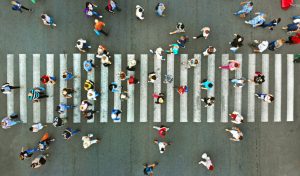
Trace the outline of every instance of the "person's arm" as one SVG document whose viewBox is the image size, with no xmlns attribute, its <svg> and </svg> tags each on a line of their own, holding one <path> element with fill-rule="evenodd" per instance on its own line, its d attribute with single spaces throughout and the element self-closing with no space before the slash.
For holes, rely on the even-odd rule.
<svg viewBox="0 0 300 176">
<path fill-rule="evenodd" d="M 237 139 L 231 138 L 229 139 L 235 142 L 240 141 Z"/>
</svg>

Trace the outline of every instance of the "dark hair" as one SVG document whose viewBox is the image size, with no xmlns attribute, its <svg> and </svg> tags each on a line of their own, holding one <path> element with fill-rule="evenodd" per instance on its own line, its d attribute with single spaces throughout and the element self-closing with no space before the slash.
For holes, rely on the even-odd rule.
<svg viewBox="0 0 300 176">
<path fill-rule="evenodd" d="M 42 19 L 45 19 L 45 15 L 43 13 L 41 16 Z"/>
<path fill-rule="evenodd" d="M 211 97 L 210 99 L 214 101 L 215 99 L 215 97 Z"/>
<path fill-rule="evenodd" d="M 1 92 L 4 92 L 4 89 L 1 89 Z"/>
<path fill-rule="evenodd" d="M 239 140 L 243 140 L 243 136 L 241 136 L 240 135 Z"/>
<path fill-rule="evenodd" d="M 243 123 L 244 121 L 242 118 L 241 122 Z"/>
<path fill-rule="evenodd" d="M 161 151 L 165 151 L 165 149 L 163 148 L 161 148 Z"/>
<path fill-rule="evenodd" d="M 33 127 L 30 127 L 29 130 L 32 131 L 33 131 Z"/>
<path fill-rule="evenodd" d="M 40 164 L 44 165 L 46 163 L 46 159 L 44 157 L 40 158 L 40 162 L 39 160 Z"/>
<path fill-rule="evenodd" d="M 248 3 L 252 6 L 253 6 L 253 2 Z"/>
<path fill-rule="evenodd" d="M 239 67 L 240 64 L 236 63 L 234 65 L 235 67 Z"/>
<path fill-rule="evenodd" d="M 281 18 L 278 18 L 277 21 L 277 23 L 281 22 Z"/>
<path fill-rule="evenodd" d="M 211 84 L 210 82 L 208 85 L 209 88 L 212 88 L 213 86 L 212 82 Z"/>
<path fill-rule="evenodd" d="M 67 77 L 67 74 L 63 74 L 62 77 L 65 78 Z"/>
<path fill-rule="evenodd" d="M 274 101 L 274 98 L 271 94 L 270 97 L 270 101 Z"/>
<path fill-rule="evenodd" d="M 155 80 L 157 79 L 156 75 L 152 75 L 151 78 Z"/>
</svg>

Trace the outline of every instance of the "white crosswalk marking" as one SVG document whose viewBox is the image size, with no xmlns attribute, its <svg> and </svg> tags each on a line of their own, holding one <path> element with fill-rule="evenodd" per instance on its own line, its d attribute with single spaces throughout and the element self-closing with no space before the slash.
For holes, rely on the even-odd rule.
<svg viewBox="0 0 300 176">
<path fill-rule="evenodd" d="M 103 64 L 101 64 L 101 107 L 100 118 L 100 122 L 108 122 L 108 92 L 109 94 L 108 87 L 108 67 L 103 66 Z"/>
<path fill-rule="evenodd" d="M 262 57 L 262 72 L 265 76 L 265 81 L 262 85 L 262 93 L 268 94 L 269 92 L 269 55 L 267 54 L 263 54 Z M 268 122 L 268 103 L 263 101 L 261 103 L 261 121 L 264 122 Z"/>
<path fill-rule="evenodd" d="M 73 81 L 73 87 L 76 92 L 74 93 L 73 98 L 73 105 L 78 106 L 80 106 L 81 100 L 81 55 L 79 54 L 73 54 L 73 73 L 75 76 L 79 76 L 79 78 L 74 78 Z M 79 108 L 74 108 L 73 111 L 73 122 L 76 123 L 80 123 L 81 119 L 81 113 Z M 66 82 L 68 81 L 64 80 L 62 80 Z M 65 71 L 67 71 L 66 69 Z M 60 76 L 62 76 L 61 74 Z"/>
<path fill-rule="evenodd" d="M 221 117 L 221 122 L 228 122 L 228 96 L 229 82 L 228 84 L 229 76 L 229 71 L 225 69 L 222 69 L 221 74 L 222 74 L 221 83 Z M 228 54 L 224 54 L 223 56 L 222 54 L 222 65 L 224 65 L 228 64 L 229 56 Z"/>
<path fill-rule="evenodd" d="M 118 86 L 121 86 L 121 81 L 118 77 L 117 74 L 121 72 L 121 68 L 122 62 L 121 55 L 119 54 L 115 54 L 114 57 L 114 82 L 116 82 Z M 114 108 L 117 109 L 121 110 L 121 104 L 120 93 L 114 93 Z"/>
<path fill-rule="evenodd" d="M 154 70 L 157 76 L 157 80 L 154 83 L 154 93 L 158 93 L 157 94 L 161 93 L 161 60 L 156 58 L 156 56 L 154 56 Z M 154 113 L 153 122 L 161 122 L 161 105 L 159 104 L 155 104 L 154 102 Z"/>
<path fill-rule="evenodd" d="M 174 122 L 174 87 L 174 81 L 171 82 L 173 83 L 168 83 L 167 86 L 167 92 L 166 94 L 167 98 L 166 107 L 167 105 L 166 120 L 168 122 Z M 168 75 L 172 75 L 174 80 L 174 55 L 172 54 L 168 54 L 167 57 L 167 73 Z"/>
<path fill-rule="evenodd" d="M 254 122 L 255 120 L 255 95 L 254 97 L 255 91 L 255 84 L 253 83 L 249 83 L 248 86 L 248 104 L 247 121 L 250 122 Z M 255 64 L 256 60 L 255 54 L 249 54 L 248 65 L 248 79 L 253 79 L 255 74 Z"/>
<path fill-rule="evenodd" d="M 92 81 L 95 82 L 95 68 L 93 68 L 91 72 L 87 73 L 87 79 Z M 95 63 L 94 60 L 94 54 L 87 54 L 87 59 L 91 59 L 93 63 Z M 89 101 L 92 105 L 94 107 L 94 111 L 95 109 L 96 111 L 95 106 L 94 100 L 89 100 Z M 94 117 L 91 119 L 86 121 L 89 123 L 93 123 L 95 118 Z"/>
<path fill-rule="evenodd" d="M 294 121 L 294 65 L 293 60 L 294 58 L 292 54 L 288 54 L 287 57 L 287 121 Z"/>
<path fill-rule="evenodd" d="M 242 102 L 242 88 L 235 88 L 234 105 L 234 110 L 240 113 L 243 113 L 241 112 Z M 241 64 L 239 70 L 238 68 L 235 72 L 235 77 L 237 78 L 241 78 L 242 76 L 242 65 L 243 67 L 242 60 L 242 54 L 238 54 L 234 55 L 236 56 L 236 61 L 237 61 Z"/>
<path fill-rule="evenodd" d="M 12 86 L 16 86 L 14 82 L 14 55 L 12 54 L 8 54 L 7 57 L 7 82 Z M 10 114 L 14 113 L 14 96 L 15 92 L 14 90 L 11 92 L 12 93 L 7 95 L 7 115 L 12 115 Z"/>
<path fill-rule="evenodd" d="M 127 122 L 134 122 L 134 90 L 135 86 L 134 84 L 130 85 L 127 83 L 128 90 L 129 96 L 128 100 L 127 101 Z M 134 59 L 135 56 L 132 54 L 128 54 L 127 57 L 127 61 L 135 60 Z M 132 71 L 127 71 L 127 75 L 129 76 L 133 76 L 135 75 L 134 73 L 136 72 Z"/>
<path fill-rule="evenodd" d="M 20 89 L 20 118 L 23 123 L 27 123 L 27 88 L 26 83 L 27 85 L 26 68 L 26 55 L 24 54 L 20 54 L 19 57 L 19 77 L 20 85 L 19 83 Z"/>
<path fill-rule="evenodd" d="M 54 93 L 54 89 L 53 85 L 48 84 L 47 87 L 47 95 L 50 97 L 48 97 L 46 102 L 47 104 L 46 117 L 46 121 L 47 123 L 51 123 L 53 122 L 54 110 L 54 99 L 53 95 Z M 54 76 L 54 55 L 52 54 L 48 54 L 46 55 L 47 69 L 47 75 Z M 56 79 L 58 79 L 57 76 Z"/>
<path fill-rule="evenodd" d="M 40 85 L 40 54 L 33 54 L 33 69 L 32 67 L 33 71 L 33 88 L 41 86 Z M 38 103 L 33 103 L 33 123 L 37 123 L 40 122 L 40 102 Z"/>
<path fill-rule="evenodd" d="M 213 54 L 208 56 L 208 72 L 207 79 L 215 84 L 215 55 Z M 215 121 L 214 114 L 214 108 L 216 107 L 212 106 L 207 108 L 207 122 L 213 122 Z M 213 89 L 207 91 L 207 96 L 210 97 L 214 97 L 215 95 L 215 87 L 211 88 Z"/>
<path fill-rule="evenodd" d="M 67 100 L 62 94 L 62 90 L 65 88 L 67 88 L 67 81 L 63 80 L 65 79 L 60 79 L 60 90 L 59 88 L 60 102 L 58 103 L 67 104 Z M 60 54 L 60 75 L 63 75 L 63 72 L 67 70 L 67 54 Z M 62 118 L 66 118 L 67 116 L 67 111 L 62 114 L 60 114 L 61 119 Z"/>
<path fill-rule="evenodd" d="M 187 113 L 187 93 L 183 93 L 185 94 L 180 95 L 180 122 L 188 122 Z M 186 86 L 187 84 L 188 74 L 188 70 L 187 70 L 185 65 L 181 64 L 180 69 L 180 86 Z M 186 54 L 182 54 L 181 57 L 181 62 L 183 63 L 187 63 L 188 57 L 188 55 Z"/>
<path fill-rule="evenodd" d="M 194 68 L 194 80 L 193 84 L 194 88 L 193 93 L 193 122 L 201 122 L 201 92 L 200 94 L 201 88 L 200 84 L 201 80 L 201 56 L 200 54 L 196 54 L 195 53 L 194 58 L 199 60 L 199 61 L 198 65 Z"/>
<path fill-rule="evenodd" d="M 147 98 L 148 98 L 147 93 L 147 83 L 148 65 L 148 57 L 146 54 L 142 54 L 141 56 L 140 65 L 141 63 L 140 80 L 140 115 L 140 122 L 147 122 L 147 107 L 148 103 Z"/>
<path fill-rule="evenodd" d="M 282 59 L 280 54 L 275 54 L 275 66 L 276 74 L 274 74 L 275 76 L 275 91 L 274 98 L 275 96 L 274 105 L 274 121 L 276 122 L 280 122 L 281 120 L 281 86 L 282 80 L 281 82 L 282 76 L 281 77 L 282 72 L 282 68 L 281 59 Z"/>
</svg>

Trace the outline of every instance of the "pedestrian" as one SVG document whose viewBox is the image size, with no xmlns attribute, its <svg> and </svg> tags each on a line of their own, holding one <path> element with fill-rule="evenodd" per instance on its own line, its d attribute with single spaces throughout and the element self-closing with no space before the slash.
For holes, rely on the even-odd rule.
<svg viewBox="0 0 300 176">
<path fill-rule="evenodd" d="M 163 138 L 166 136 L 167 132 L 168 130 L 169 132 L 169 128 L 163 125 L 159 126 L 161 127 L 155 126 L 152 127 L 157 130 L 158 130 L 158 134 Z"/>
<path fill-rule="evenodd" d="M 205 80 L 202 80 L 201 84 L 199 85 L 201 85 L 201 89 L 211 90 L 213 87 L 213 83 L 207 80 L 208 79 L 203 79 Z"/>
<path fill-rule="evenodd" d="M 28 99 L 32 101 L 33 103 L 41 101 L 40 100 L 40 99 L 49 97 L 50 96 L 46 95 L 45 90 L 45 88 L 41 87 L 36 87 L 32 89 L 31 89 L 29 93 L 28 94 Z"/>
<path fill-rule="evenodd" d="M 112 64 L 111 61 L 110 61 L 108 56 L 106 55 L 102 55 L 101 58 L 101 62 L 105 68 L 106 67 L 107 67 L 111 65 Z"/>
<path fill-rule="evenodd" d="M 248 45 L 253 49 L 253 52 L 257 53 L 261 53 L 265 51 L 268 47 L 269 46 L 269 42 L 268 41 L 264 41 L 254 40 L 253 42 Z"/>
<path fill-rule="evenodd" d="M 244 37 L 243 37 L 238 34 L 234 34 L 235 37 L 232 42 L 229 42 L 229 43 L 231 46 L 230 50 L 234 53 L 241 47 L 243 46 Z"/>
<path fill-rule="evenodd" d="M 205 103 L 205 107 L 210 107 L 214 105 L 215 101 L 215 97 L 204 97 L 206 98 L 201 98 L 201 101 Z"/>
<path fill-rule="evenodd" d="M 67 81 L 72 79 L 75 78 L 80 78 L 80 76 L 78 75 L 73 75 L 73 73 L 72 72 L 64 71 L 62 77 L 64 79 Z"/>
<path fill-rule="evenodd" d="M 184 93 L 188 93 L 188 86 L 186 85 L 181 85 L 183 86 L 179 86 L 177 89 L 177 93 L 178 91 L 179 95 L 183 95 Z"/>
<path fill-rule="evenodd" d="M 7 129 L 10 128 L 15 125 L 22 123 L 22 121 L 20 120 L 16 120 L 18 117 L 19 116 L 15 113 L 14 113 L 9 116 L 3 118 L 1 122 L 1 125 L 3 129 Z"/>
<path fill-rule="evenodd" d="M 108 12 L 113 13 L 115 13 L 115 11 L 121 11 L 121 9 L 118 4 L 117 2 L 116 4 L 116 2 L 112 0 L 108 0 L 108 4 L 105 8 Z"/>
<path fill-rule="evenodd" d="M 274 96 L 272 94 L 260 93 L 255 93 L 255 96 L 259 97 L 257 98 L 260 99 L 268 103 L 270 103 L 274 101 Z"/>
<path fill-rule="evenodd" d="M 255 74 L 253 80 L 248 79 L 250 80 L 247 81 L 252 82 L 253 82 L 257 85 L 259 85 L 263 83 L 264 81 L 265 83 L 265 77 L 263 73 L 259 72 L 255 72 Z"/>
<path fill-rule="evenodd" d="M 281 22 L 281 18 L 275 18 L 277 19 L 273 19 L 271 22 L 267 23 L 263 23 L 261 26 L 264 28 L 268 27 L 269 30 L 273 30 L 275 26 L 276 26 Z"/>
<path fill-rule="evenodd" d="M 155 72 L 151 72 L 149 73 L 148 74 L 148 82 L 153 83 L 157 80 L 157 77 Z"/>
<path fill-rule="evenodd" d="M 235 142 L 237 142 L 243 140 L 243 134 L 240 129 L 236 127 L 232 127 L 232 129 L 225 129 L 225 131 L 231 133 L 233 138 L 231 138 L 229 139 Z"/>
<path fill-rule="evenodd" d="M 300 54 L 294 54 L 294 58 L 293 62 L 296 63 L 300 63 Z"/>
<path fill-rule="evenodd" d="M 57 116 L 55 116 L 53 120 L 53 123 L 52 123 L 54 127 L 60 127 L 67 123 L 67 118 L 61 118 Z"/>
<path fill-rule="evenodd" d="M 127 82 L 129 86 L 130 85 L 139 84 L 140 83 L 139 80 L 134 77 L 134 75 L 131 75 L 128 80 Z"/>
<path fill-rule="evenodd" d="M 84 10 L 84 14 L 85 12 L 86 16 L 90 17 L 93 16 L 97 16 L 98 18 L 102 18 L 103 16 L 98 13 L 95 9 L 96 7 L 97 9 L 97 5 L 94 4 L 89 2 L 86 2 L 86 6 Z"/>
<path fill-rule="evenodd" d="M 104 31 L 103 28 L 105 25 L 105 23 L 101 21 L 100 21 L 97 19 L 95 19 L 94 23 L 95 21 L 94 30 L 97 36 L 98 34 L 98 37 L 101 33 L 105 35 L 106 36 L 108 36 L 108 32 Z"/>
<path fill-rule="evenodd" d="M 120 97 L 121 101 L 128 100 L 129 96 L 128 91 L 124 90 L 122 90 L 120 94 Z"/>
<path fill-rule="evenodd" d="M 144 170 L 143 170 L 145 175 L 149 176 L 153 176 L 153 172 L 154 168 L 158 165 L 158 162 L 153 163 L 155 164 L 146 164 L 148 163 L 144 164 Z"/>
<path fill-rule="evenodd" d="M 300 31 L 300 23 L 291 23 L 293 24 L 289 24 L 286 26 L 282 27 L 282 29 L 287 31 L 288 34 L 295 33 L 299 33 Z"/>
<path fill-rule="evenodd" d="M 111 115 L 111 119 L 112 117 L 113 122 L 121 122 L 121 115 L 122 111 L 118 109 L 113 109 Z"/>
<path fill-rule="evenodd" d="M 81 103 L 80 107 L 80 111 L 83 112 L 87 111 L 92 109 L 93 105 L 87 100 L 83 100 Z"/>
<path fill-rule="evenodd" d="M 94 89 L 89 89 L 87 93 L 87 99 L 90 100 L 97 100 L 97 97 L 101 96 L 99 95 L 101 94 Z"/>
<path fill-rule="evenodd" d="M 46 14 L 41 14 L 41 19 L 42 17 L 43 24 L 51 27 L 53 26 L 56 27 L 56 24 L 54 22 L 53 17 L 51 17 Z"/>
<path fill-rule="evenodd" d="M 180 48 L 178 43 L 176 43 L 168 45 L 171 47 L 170 49 L 165 51 L 166 53 L 175 54 L 173 55 L 178 55 L 179 53 L 179 48 Z"/>
<path fill-rule="evenodd" d="M 17 86 L 12 86 L 8 83 L 4 83 L 1 87 L 1 92 L 4 94 L 11 94 L 11 91 L 14 89 L 18 89 L 21 87 Z"/>
<path fill-rule="evenodd" d="M 23 146 L 19 155 L 19 159 L 22 160 L 30 158 L 34 153 L 38 151 L 38 150 L 39 149 L 35 148 L 24 150 L 24 148 Z"/>
<path fill-rule="evenodd" d="M 43 75 L 40 79 L 41 83 L 45 85 L 50 84 L 54 85 L 56 82 L 56 77 L 55 76 L 47 75 Z"/>
<path fill-rule="evenodd" d="M 100 139 L 93 139 L 92 141 L 93 134 L 88 134 L 87 136 L 83 136 L 82 138 L 83 144 L 83 148 L 85 149 L 89 148 L 92 144 L 95 144 L 100 142 Z"/>
<path fill-rule="evenodd" d="M 198 163 L 199 165 L 202 164 L 209 170 L 212 171 L 214 170 L 214 167 L 210 158 L 206 153 L 203 153 L 202 155 L 202 159 L 204 160 L 202 160 Z"/>
<path fill-rule="evenodd" d="M 240 88 L 244 86 L 246 84 L 247 80 L 244 78 L 243 77 L 239 78 L 229 79 L 230 81 L 233 85 L 233 87 L 237 88 L 240 87 Z"/>
<path fill-rule="evenodd" d="M 131 59 L 129 60 L 128 60 L 127 64 L 127 68 L 125 68 L 129 71 L 135 71 L 137 62 L 135 59 Z"/>
<path fill-rule="evenodd" d="M 87 91 L 91 89 L 94 89 L 94 85 L 95 83 L 91 80 L 86 80 L 84 84 L 84 89 Z"/>
<path fill-rule="evenodd" d="M 193 39 L 198 39 L 202 37 L 205 39 L 207 39 L 210 33 L 210 28 L 208 27 L 203 27 L 200 31 L 201 33 L 197 36 L 193 37 Z"/>
<path fill-rule="evenodd" d="M 15 10 L 20 12 L 21 14 L 23 12 L 22 9 L 29 11 L 32 11 L 32 9 L 30 9 L 22 5 L 20 2 L 16 1 L 11 1 L 12 6 L 12 10 Z"/>
<path fill-rule="evenodd" d="M 178 43 L 180 47 L 185 48 L 185 44 L 189 41 L 189 37 L 185 35 L 181 36 L 177 41 L 177 43 Z"/>
<path fill-rule="evenodd" d="M 158 16 L 163 17 L 165 16 L 164 12 L 166 8 L 164 3 L 160 2 L 156 5 L 155 9 L 156 13 Z"/>
<path fill-rule="evenodd" d="M 291 36 L 289 36 L 287 40 L 286 39 L 285 43 L 292 44 L 300 44 L 300 33 L 296 33 L 295 35 Z"/>
<path fill-rule="evenodd" d="M 166 149 L 166 146 L 168 146 L 172 144 L 169 142 L 164 142 L 156 140 L 154 140 L 154 143 L 158 145 L 160 153 L 163 154 Z"/>
<path fill-rule="evenodd" d="M 191 67 L 195 67 L 200 63 L 199 59 L 195 58 L 190 58 L 192 59 L 187 59 L 189 60 L 185 63 L 186 62 L 182 62 L 181 64 L 186 66 L 186 69 L 193 68 Z"/>
<path fill-rule="evenodd" d="M 70 88 L 63 88 L 62 93 L 62 95 L 66 98 L 72 98 L 74 93 L 76 92 L 74 89 Z"/>
<path fill-rule="evenodd" d="M 76 129 L 78 130 L 74 130 L 71 128 L 66 128 L 63 133 L 62 135 L 64 139 L 69 140 L 71 137 L 80 132 L 80 130 Z"/>
<path fill-rule="evenodd" d="M 83 112 L 83 117 L 88 120 L 90 120 L 94 118 L 94 114 L 98 112 L 99 111 L 91 110 L 87 110 Z"/>
<path fill-rule="evenodd" d="M 235 111 L 234 111 L 230 114 L 229 115 L 232 120 L 231 121 L 231 122 L 236 124 L 240 124 L 244 122 L 244 120 L 243 116 L 239 113 Z"/>
<path fill-rule="evenodd" d="M 48 156 L 50 155 L 47 154 L 45 154 L 40 155 L 33 160 L 31 164 L 31 168 L 38 168 L 45 164 Z"/>
<path fill-rule="evenodd" d="M 74 109 L 76 106 L 72 105 L 68 105 L 66 104 L 62 103 L 60 104 L 56 107 L 56 111 L 60 114 L 63 114 L 64 113 L 68 110 Z"/>
<path fill-rule="evenodd" d="M 215 53 L 216 52 L 216 48 L 212 47 L 214 46 L 209 46 L 204 50 L 203 54 L 204 56 L 208 56 Z"/>
<path fill-rule="evenodd" d="M 125 72 L 122 71 L 116 74 L 116 76 L 117 76 L 119 80 L 123 81 L 129 78 L 127 77 Z"/>
<path fill-rule="evenodd" d="M 136 16 L 138 20 L 144 20 L 144 11 L 143 7 L 139 6 L 141 5 L 136 5 Z"/>
<path fill-rule="evenodd" d="M 163 104 L 165 99 L 165 94 L 163 93 L 158 93 L 160 94 L 154 93 L 152 95 L 153 99 L 154 97 L 155 99 L 154 103 L 157 104 Z"/>
<path fill-rule="evenodd" d="M 91 48 L 91 47 L 87 42 L 86 40 L 80 38 L 80 39 L 77 40 L 76 45 L 75 47 L 79 49 L 80 52 L 86 52 L 87 50 Z"/>
<path fill-rule="evenodd" d="M 173 81 L 173 76 L 169 74 L 165 74 L 164 76 L 164 80 L 163 83 L 168 84 L 172 83 Z"/>
<path fill-rule="evenodd" d="M 300 16 L 292 16 L 293 22 L 294 23 L 299 23 L 300 21 Z"/>
<path fill-rule="evenodd" d="M 55 140 L 54 138 L 50 138 L 49 134 L 47 133 L 45 133 L 42 137 L 38 144 L 37 148 L 38 150 L 43 152 L 44 151 L 48 150 L 49 148 L 50 143 L 55 141 Z"/>
<path fill-rule="evenodd" d="M 227 65 L 219 66 L 219 69 L 223 69 L 231 71 L 234 71 L 238 69 L 239 67 L 240 69 L 240 63 L 238 61 L 234 60 L 229 60 Z"/>
<path fill-rule="evenodd" d="M 260 12 L 256 12 L 258 13 L 255 13 L 255 15 L 258 15 L 252 19 L 248 21 L 245 21 L 245 23 L 250 25 L 254 28 L 260 26 L 265 22 L 266 18 L 266 14 Z"/>
<path fill-rule="evenodd" d="M 248 15 L 253 9 L 253 2 L 251 1 L 243 1 L 245 2 L 241 2 L 240 4 L 242 7 L 242 9 L 234 13 L 234 15 L 240 16 L 241 18 L 245 18 L 247 14 Z"/>
<path fill-rule="evenodd" d="M 157 59 L 162 60 L 166 60 L 163 56 L 164 50 L 160 47 L 158 47 L 155 51 L 155 53 L 151 48 L 150 51 L 151 53 L 155 54 L 156 58 Z"/>
<path fill-rule="evenodd" d="M 281 38 L 282 39 L 275 40 L 269 43 L 268 49 L 272 51 L 275 51 L 275 49 L 279 49 L 281 47 L 285 44 L 285 39 Z"/>
<path fill-rule="evenodd" d="M 47 127 L 47 125 L 43 125 L 42 123 L 35 123 L 37 124 L 33 124 L 29 129 L 29 131 L 33 132 L 37 132 L 41 130 L 45 127 Z"/>
<path fill-rule="evenodd" d="M 108 50 L 105 46 L 101 45 L 99 45 L 97 51 L 96 58 L 100 58 L 101 59 L 103 55 L 107 56 L 107 57 L 111 58 L 110 54 Z"/>
<path fill-rule="evenodd" d="M 116 82 L 112 82 L 109 86 L 109 90 L 113 92 L 114 93 L 120 93 L 122 88 L 122 86 L 118 86 Z"/>
<path fill-rule="evenodd" d="M 93 70 L 93 68 L 97 67 L 97 66 L 93 64 L 93 59 L 88 59 L 84 61 L 83 64 L 84 70 L 89 74 L 91 74 Z"/>
<path fill-rule="evenodd" d="M 178 33 L 184 33 L 185 31 L 185 26 L 182 22 L 178 22 L 176 26 L 176 30 L 174 31 L 169 33 L 170 35 Z"/>
</svg>

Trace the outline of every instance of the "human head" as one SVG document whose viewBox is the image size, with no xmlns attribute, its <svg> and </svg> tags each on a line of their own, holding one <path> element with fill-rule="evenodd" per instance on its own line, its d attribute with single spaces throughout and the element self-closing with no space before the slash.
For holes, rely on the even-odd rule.
<svg viewBox="0 0 300 176">
<path fill-rule="evenodd" d="M 198 59 L 196 59 L 194 63 L 197 64 L 199 63 Z"/>
<path fill-rule="evenodd" d="M 97 23 L 100 21 L 97 19 L 95 19 L 94 22 Z"/>
<path fill-rule="evenodd" d="M 30 127 L 29 130 L 32 131 L 33 131 L 33 127 Z"/>
<path fill-rule="evenodd" d="M 277 23 L 281 22 L 281 18 L 278 18 L 277 21 Z"/>
<path fill-rule="evenodd" d="M 213 86 L 212 82 L 211 84 L 210 82 L 208 85 L 209 88 L 212 88 Z"/>
<path fill-rule="evenodd" d="M 235 63 L 234 66 L 235 68 L 239 68 L 240 66 L 240 64 L 239 63 Z"/>
<path fill-rule="evenodd" d="M 249 5 L 252 6 L 253 6 L 253 2 L 250 2 Z"/>
<path fill-rule="evenodd" d="M 64 78 L 68 77 L 67 76 L 67 73 L 65 71 L 62 76 Z"/>
<path fill-rule="evenodd" d="M 41 17 L 43 19 L 45 19 L 46 18 L 44 14 L 42 14 Z"/>
</svg>

